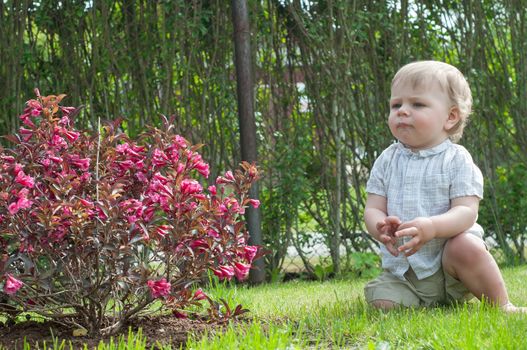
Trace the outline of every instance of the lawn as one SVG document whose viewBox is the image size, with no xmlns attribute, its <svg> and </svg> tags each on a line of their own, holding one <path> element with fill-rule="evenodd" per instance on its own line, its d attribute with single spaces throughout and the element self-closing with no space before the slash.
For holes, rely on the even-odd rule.
<svg viewBox="0 0 527 350">
<path fill-rule="evenodd" d="M 527 326 L 527 315 L 504 315 L 494 308 L 475 301 L 459 307 L 396 311 L 384 314 L 364 305 L 362 290 L 366 280 L 333 280 L 324 282 L 293 281 L 286 283 L 269 284 L 256 287 L 237 286 L 231 287 L 219 286 L 206 290 L 212 296 L 228 300 L 230 304 L 240 304 L 251 310 L 248 321 L 232 324 L 222 330 L 211 331 L 207 334 L 191 335 L 187 345 L 187 349 L 527 349 L 525 337 Z M 504 277 L 507 283 L 511 300 L 518 305 L 527 305 L 527 291 L 524 287 L 527 276 L 527 266 L 503 269 Z M 144 341 L 124 338 L 120 345 L 99 347 L 99 349 L 145 349 Z"/>
<path fill-rule="evenodd" d="M 191 349 L 320 349 L 339 348 L 382 349 L 527 349 L 526 333 L 527 327 L 527 315 L 506 315 L 491 307 L 475 301 L 457 308 L 438 308 L 423 310 L 403 310 L 384 314 L 371 309 L 364 305 L 362 290 L 366 280 L 334 280 L 325 282 L 306 282 L 300 281 L 262 286 L 255 288 L 214 289 L 211 293 L 242 304 L 250 309 L 254 321 L 244 325 L 233 325 L 226 331 L 191 340 L 187 345 Z M 503 274 L 509 289 L 510 299 L 517 304 L 527 305 L 527 290 L 524 285 L 527 278 L 527 266 L 504 269 Z"/>
</svg>

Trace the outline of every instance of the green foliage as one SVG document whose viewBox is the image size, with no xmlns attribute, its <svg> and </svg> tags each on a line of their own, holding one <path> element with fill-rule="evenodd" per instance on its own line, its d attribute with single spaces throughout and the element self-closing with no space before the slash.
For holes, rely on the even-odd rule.
<svg viewBox="0 0 527 350">
<path fill-rule="evenodd" d="M 516 163 L 506 167 L 498 167 L 496 171 L 496 179 L 493 181 L 487 181 L 486 188 L 487 198 L 482 202 L 480 220 L 487 230 L 487 234 L 491 234 L 493 238 L 497 241 L 498 246 L 505 255 L 506 263 L 511 264 L 518 264 L 525 263 L 525 241 L 527 237 L 527 218 L 525 214 L 527 211 L 527 190 L 527 166 L 522 163 Z"/>
<path fill-rule="evenodd" d="M 364 198 L 361 191 L 376 155 L 393 140 L 385 123 L 392 75 L 400 66 L 413 60 L 436 59 L 455 64 L 467 76 L 473 92 L 474 112 L 462 142 L 469 149 L 488 180 L 495 181 L 497 168 L 508 166 L 509 161 L 526 164 L 527 136 L 527 68 L 523 58 L 527 56 L 527 27 L 523 24 L 527 9 L 521 1 L 487 1 L 471 3 L 459 0 L 445 2 L 341 0 L 303 2 L 305 1 L 249 1 L 249 6 L 255 73 L 255 107 L 258 123 L 259 164 L 263 164 L 262 198 L 265 203 L 263 231 L 273 254 L 266 257 L 271 270 L 280 269 L 286 246 L 298 232 L 303 233 L 314 219 L 328 240 L 338 232 L 349 241 L 350 251 L 372 248 L 368 241 L 360 241 L 361 220 Z M 5 114 L 0 120 L 0 134 L 12 133 L 19 124 L 15 114 L 36 85 L 44 91 L 68 91 L 75 105 L 85 104 L 85 113 L 78 120 L 84 128 L 95 129 L 98 117 L 128 116 L 123 128 L 131 137 L 139 134 L 146 125 L 162 125 L 160 113 L 175 116 L 174 127 L 193 142 L 205 142 L 204 158 L 212 160 L 213 178 L 224 169 L 233 168 L 240 160 L 233 52 L 231 10 L 225 0 L 195 1 L 180 0 L 152 2 L 144 1 L 105 0 L 96 2 L 74 1 L 59 3 L 51 1 L 0 1 L 0 87 L 0 108 Z M 511 259 L 517 249 L 512 241 L 504 236 L 500 244 L 510 245 Z M 305 212 L 310 214 L 310 220 L 300 219 Z M 502 225 L 495 221 L 487 223 L 492 227 Z M 520 217 L 512 216 L 505 219 L 513 222 Z"/>
<path fill-rule="evenodd" d="M 379 275 L 382 270 L 380 258 L 378 254 L 370 252 L 354 252 L 350 254 L 349 260 L 350 260 L 349 264 L 346 268 L 345 272 L 348 272 L 351 276 L 364 278 L 371 279 Z"/>
<path fill-rule="evenodd" d="M 328 276 L 334 272 L 334 269 L 332 264 L 326 266 L 324 265 L 319 263 L 314 266 L 314 273 L 316 277 L 319 281 L 322 281 L 329 277 Z"/>
</svg>

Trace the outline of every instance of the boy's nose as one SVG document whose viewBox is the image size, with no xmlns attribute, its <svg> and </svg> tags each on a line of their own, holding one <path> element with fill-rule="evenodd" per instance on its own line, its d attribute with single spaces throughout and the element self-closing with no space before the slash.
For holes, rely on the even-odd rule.
<svg viewBox="0 0 527 350">
<path fill-rule="evenodd" d="M 407 106 L 402 105 L 397 111 L 397 115 L 400 116 L 408 116 L 409 114 L 409 112 L 407 108 L 405 107 Z"/>
</svg>

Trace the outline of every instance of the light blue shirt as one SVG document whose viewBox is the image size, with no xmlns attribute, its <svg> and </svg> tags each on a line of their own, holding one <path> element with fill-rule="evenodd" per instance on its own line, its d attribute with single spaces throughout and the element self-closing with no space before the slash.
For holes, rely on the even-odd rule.
<svg viewBox="0 0 527 350">
<path fill-rule="evenodd" d="M 415 152 L 407 148 L 401 143 L 396 143 L 385 149 L 375 162 L 370 174 L 366 189 L 366 192 L 386 197 L 388 216 L 398 216 L 403 223 L 418 217 L 426 217 L 443 214 L 450 209 L 450 201 L 456 197 L 473 196 L 483 198 L 483 177 L 480 170 L 474 163 L 470 154 L 463 146 L 455 144 L 448 139 L 442 143 L 432 148 Z M 419 280 L 432 275 L 440 269 L 443 249 L 446 239 L 442 238 L 436 238 L 426 243 L 420 250 L 410 257 L 405 257 L 403 253 L 396 257 L 390 254 L 385 247 L 381 244 L 382 260 L 382 266 L 400 279 L 404 279 L 404 274 L 411 266 Z M 468 232 L 482 237 L 483 229 L 476 223 Z M 412 237 L 402 237 L 397 245 L 406 243 Z"/>
</svg>

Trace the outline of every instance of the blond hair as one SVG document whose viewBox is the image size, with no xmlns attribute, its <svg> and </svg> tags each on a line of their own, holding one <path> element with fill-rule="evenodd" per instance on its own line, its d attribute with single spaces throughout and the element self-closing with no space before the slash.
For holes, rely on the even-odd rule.
<svg viewBox="0 0 527 350">
<path fill-rule="evenodd" d="M 459 110 L 460 121 L 452 128 L 448 131 L 449 137 L 453 142 L 457 142 L 462 136 L 465 125 L 466 126 L 472 107 L 472 97 L 469 85 L 462 73 L 455 67 L 447 63 L 436 61 L 417 61 L 401 67 L 394 77 L 391 86 L 401 83 L 405 84 L 410 83 L 414 89 L 418 88 L 422 88 L 433 82 L 437 82 L 443 90 L 448 96 L 452 104 L 450 107 L 455 107 Z"/>
</svg>

